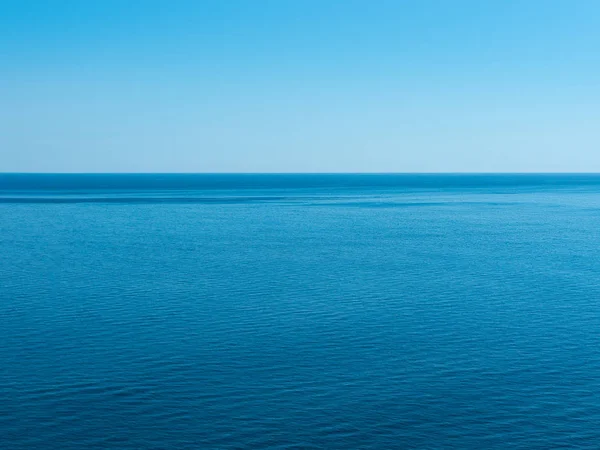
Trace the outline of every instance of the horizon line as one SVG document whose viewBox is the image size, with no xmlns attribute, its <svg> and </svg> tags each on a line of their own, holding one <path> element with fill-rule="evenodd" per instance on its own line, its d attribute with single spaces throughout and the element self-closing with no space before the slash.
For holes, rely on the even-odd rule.
<svg viewBox="0 0 600 450">
<path fill-rule="evenodd" d="M 600 175 L 600 172 L 516 172 L 498 172 L 486 171 L 478 172 L 474 171 L 456 172 L 353 172 L 32 172 L 16 172 L 18 171 L 4 172 L 0 171 L 0 175 L 264 175 L 366 175 Z"/>
</svg>

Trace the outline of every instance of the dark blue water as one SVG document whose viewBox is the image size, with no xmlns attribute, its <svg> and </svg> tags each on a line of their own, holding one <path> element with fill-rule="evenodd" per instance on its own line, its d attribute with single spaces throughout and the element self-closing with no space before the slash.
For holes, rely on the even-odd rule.
<svg viewBox="0 0 600 450">
<path fill-rule="evenodd" d="M 117 449 L 336 448 L 599 448 L 600 432 L 600 175 L 0 175 L 0 449 Z"/>
</svg>

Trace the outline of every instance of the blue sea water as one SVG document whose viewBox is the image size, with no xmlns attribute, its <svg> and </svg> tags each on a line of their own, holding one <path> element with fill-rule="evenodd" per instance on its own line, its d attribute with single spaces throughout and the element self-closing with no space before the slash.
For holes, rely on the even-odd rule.
<svg viewBox="0 0 600 450">
<path fill-rule="evenodd" d="M 600 448 L 600 175 L 46 175 L 0 174 L 0 449 L 52 449 L 111 448 L 120 449 L 457 448 Z"/>
</svg>

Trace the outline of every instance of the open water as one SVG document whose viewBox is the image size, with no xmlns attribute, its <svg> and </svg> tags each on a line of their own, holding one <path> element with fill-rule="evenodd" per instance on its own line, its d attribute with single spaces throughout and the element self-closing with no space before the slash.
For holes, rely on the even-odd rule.
<svg viewBox="0 0 600 450">
<path fill-rule="evenodd" d="M 224 449 L 353 448 L 360 449 L 419 448 L 600 448 L 600 175 L 46 175 L 0 174 L 0 449 Z"/>
</svg>

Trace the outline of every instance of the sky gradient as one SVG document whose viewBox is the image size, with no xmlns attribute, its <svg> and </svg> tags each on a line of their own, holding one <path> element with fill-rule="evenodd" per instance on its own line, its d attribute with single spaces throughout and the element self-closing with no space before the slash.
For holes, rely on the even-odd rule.
<svg viewBox="0 0 600 450">
<path fill-rule="evenodd" d="M 50 1 L 2 1 L 0 27 L 0 172 L 600 172 L 600 2 L 593 0 L 496 0 L 332 1 L 300 0 L 156 1 L 152 0 Z"/>
</svg>

